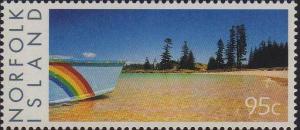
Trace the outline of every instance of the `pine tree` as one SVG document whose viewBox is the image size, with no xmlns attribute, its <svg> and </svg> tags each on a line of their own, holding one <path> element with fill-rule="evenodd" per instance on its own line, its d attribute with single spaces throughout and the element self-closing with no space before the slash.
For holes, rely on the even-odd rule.
<svg viewBox="0 0 300 130">
<path fill-rule="evenodd" d="M 165 44 L 163 48 L 164 51 L 161 55 L 160 69 L 164 69 L 163 70 L 167 69 L 171 69 L 173 68 L 172 63 L 171 57 L 172 59 L 172 57 L 170 53 L 170 49 L 173 47 L 171 47 L 172 43 L 172 40 L 170 38 L 166 38 L 164 42 L 165 42 Z"/>
<path fill-rule="evenodd" d="M 235 51 L 236 47 L 235 32 L 234 27 L 233 25 L 231 30 L 230 28 L 230 39 L 227 45 L 226 53 L 227 63 L 227 67 L 229 68 L 233 68 L 235 65 Z"/>
<path fill-rule="evenodd" d="M 184 44 L 182 48 L 182 55 L 179 62 L 179 69 L 188 69 L 188 63 L 189 49 L 187 43 L 187 41 L 184 41 Z"/>
<path fill-rule="evenodd" d="M 224 49 L 224 44 L 221 38 L 218 42 L 217 47 L 218 45 L 218 51 L 217 49 L 216 56 L 217 68 L 223 68 L 224 66 L 224 61 L 223 57 Z"/>
<path fill-rule="evenodd" d="M 246 45 L 247 47 L 246 38 L 246 32 L 245 27 L 242 23 L 242 25 L 236 27 L 236 50 L 237 48 L 236 52 L 236 56 L 237 60 L 236 59 L 237 64 L 237 68 L 241 68 L 242 66 L 242 61 L 246 60 L 247 59 L 243 57 L 246 55 Z"/>
<path fill-rule="evenodd" d="M 258 53 L 259 54 L 258 48 L 257 50 L 256 46 L 253 52 L 252 66 L 254 66 L 251 68 L 257 68 L 259 63 L 258 62 L 258 58 L 259 60 L 258 55 L 259 57 Z"/>
<path fill-rule="evenodd" d="M 285 46 L 281 49 L 284 51 L 283 60 L 283 66 L 288 66 L 288 43 L 287 42 L 283 45 Z"/>
<path fill-rule="evenodd" d="M 208 70 L 212 70 L 217 68 L 217 63 L 214 57 L 210 57 L 207 67 Z"/>
<path fill-rule="evenodd" d="M 236 36 L 235 34 L 236 42 L 236 49 L 235 47 L 236 51 L 236 66 L 238 69 L 241 63 L 240 57 L 241 55 L 240 49 L 241 47 L 241 43 L 240 30 L 241 30 L 239 25 L 237 25 L 234 30 L 236 33 L 235 32 Z"/>
<path fill-rule="evenodd" d="M 257 58 L 256 67 L 259 68 L 265 66 L 266 66 L 267 52 L 268 54 L 267 50 L 267 46 L 265 41 L 262 41 L 260 44 L 260 46 L 257 51 L 257 55 L 256 58 Z"/>
<path fill-rule="evenodd" d="M 267 46 L 263 52 L 264 52 L 264 60 L 265 62 L 264 67 L 273 67 L 270 65 L 274 62 L 272 60 L 274 59 L 270 57 L 272 57 L 272 42 L 270 38 L 269 38 L 267 42 Z"/>
<path fill-rule="evenodd" d="M 188 54 L 187 64 L 187 68 L 189 69 L 193 69 L 191 70 L 195 69 L 195 58 L 192 51 L 190 50 Z"/>
<path fill-rule="evenodd" d="M 249 64 L 250 64 L 249 67 L 253 68 L 257 68 L 282 67 L 286 67 L 288 64 L 288 55 L 287 44 L 283 45 L 285 44 L 280 43 L 280 44 L 275 41 L 271 42 L 270 38 L 267 42 L 262 41 L 260 44 L 259 48 L 255 48 L 254 52 L 250 51 Z M 253 58 L 251 58 L 251 55 L 253 55 Z"/>
<path fill-rule="evenodd" d="M 152 67 L 149 61 L 148 57 L 146 57 L 144 65 L 144 69 L 147 70 L 151 69 Z"/>
<path fill-rule="evenodd" d="M 281 50 L 281 47 L 279 47 L 283 44 L 279 43 L 278 43 L 274 40 L 272 43 L 270 50 L 270 57 L 271 55 L 270 60 L 270 65 L 269 65 L 270 67 L 281 66 L 282 62 L 280 62 L 280 59 L 284 58 L 282 57 L 284 52 L 279 50 Z M 272 57 L 274 58 L 271 58 Z"/>
<path fill-rule="evenodd" d="M 254 67 L 253 60 L 254 60 L 254 56 L 252 48 L 251 48 L 249 56 L 248 66 L 249 68 L 253 68 Z"/>
<path fill-rule="evenodd" d="M 154 70 L 157 69 L 157 62 L 156 58 L 154 58 L 152 67 Z"/>
</svg>

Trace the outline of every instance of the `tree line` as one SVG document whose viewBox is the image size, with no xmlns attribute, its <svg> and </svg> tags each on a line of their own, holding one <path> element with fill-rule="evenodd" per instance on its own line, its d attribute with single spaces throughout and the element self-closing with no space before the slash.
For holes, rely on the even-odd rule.
<svg viewBox="0 0 300 130">
<path fill-rule="evenodd" d="M 188 41 L 184 41 L 184 44 L 182 48 L 182 55 L 179 62 L 179 69 L 191 69 L 191 70 L 195 69 L 195 59 L 193 53 L 189 48 L 187 42 Z"/>
<path fill-rule="evenodd" d="M 261 68 L 280 67 L 284 67 L 288 66 L 288 46 L 287 42 L 285 43 L 279 43 L 275 41 L 272 42 L 270 39 L 267 42 L 263 41 L 261 42 L 259 47 L 254 49 L 254 50 L 251 49 L 249 56 L 248 67 L 251 68 Z"/>
<path fill-rule="evenodd" d="M 217 44 L 216 58 L 210 57 L 207 68 L 208 70 L 219 69 L 224 69 L 239 68 L 237 69 L 246 68 L 259 68 L 282 67 L 286 67 L 288 64 L 288 43 L 277 43 L 279 42 L 269 40 L 261 42 L 259 48 L 255 47 L 255 50 L 251 49 L 248 60 L 248 64 L 242 64 L 246 60 L 245 56 L 247 53 L 246 46 L 247 48 L 246 30 L 244 25 L 240 25 L 234 26 L 229 30 L 229 39 L 225 47 L 222 39 L 219 40 Z"/>
<path fill-rule="evenodd" d="M 173 44 L 172 39 L 168 38 L 167 37 L 164 41 L 163 51 L 161 55 L 161 59 L 159 63 L 156 64 L 156 60 L 155 58 L 153 64 L 151 64 L 148 57 L 146 57 L 144 64 L 144 66 L 143 64 L 145 70 L 155 69 L 162 70 L 175 69 L 173 68 L 182 69 L 188 69 L 192 70 L 195 69 L 195 59 L 194 55 L 192 51 L 188 46 L 188 42 L 186 41 L 184 41 L 182 48 L 182 55 L 179 60 L 180 61 L 176 61 L 171 58 L 173 58 L 171 54 L 172 44 Z"/>
<path fill-rule="evenodd" d="M 229 31 L 229 40 L 227 41 L 226 48 L 225 48 L 223 40 L 221 39 L 217 42 L 218 49 L 216 52 L 216 58 L 212 57 L 210 57 L 208 64 L 208 69 L 222 69 L 227 68 L 225 69 L 236 68 L 242 68 L 243 64 L 244 63 L 242 62 L 246 60 L 245 56 L 247 52 L 246 47 L 247 47 L 246 36 L 246 30 L 244 25 L 242 24 L 243 25 L 232 26 L 232 27 Z M 226 64 L 225 62 L 226 60 Z"/>
<path fill-rule="evenodd" d="M 284 67 L 288 65 L 288 47 L 287 43 L 279 43 L 275 41 L 268 40 L 267 42 L 263 41 L 261 42 L 259 48 L 251 49 L 248 60 L 248 64 L 245 63 L 246 59 L 247 49 L 247 37 L 245 25 L 241 24 L 241 25 L 232 26 L 229 30 L 229 41 L 228 39 L 225 46 L 223 39 L 219 39 L 217 43 L 217 50 L 215 53 L 215 57 L 210 57 L 207 67 L 208 70 L 219 69 L 230 69 L 235 68 L 239 69 L 244 68 L 256 68 L 279 67 Z M 171 51 L 173 43 L 171 38 L 166 38 L 163 43 L 163 51 L 160 56 L 161 56 L 160 60 L 157 64 L 156 58 L 151 64 L 148 57 L 146 57 L 144 64 L 134 64 L 125 66 L 124 68 L 133 69 L 156 70 L 184 69 L 196 70 L 194 53 L 192 51 L 188 46 L 188 42 L 184 40 L 181 52 L 182 54 L 178 61 L 174 60 L 172 54 L 171 56 Z"/>
</svg>

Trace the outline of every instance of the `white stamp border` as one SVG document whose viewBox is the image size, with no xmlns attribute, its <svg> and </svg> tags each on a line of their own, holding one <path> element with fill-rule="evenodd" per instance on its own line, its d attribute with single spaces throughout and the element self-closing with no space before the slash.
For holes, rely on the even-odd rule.
<svg viewBox="0 0 300 130">
<path fill-rule="evenodd" d="M 4 64 L 3 70 L 4 72 L 3 77 L 7 77 L 6 73 L 7 69 L 5 64 L 7 63 L 6 53 L 7 34 L 7 28 L 13 25 L 11 23 L 7 23 L 6 20 L 7 9 L 16 9 L 20 8 L 27 9 L 39 9 L 43 14 L 44 20 L 47 20 L 48 26 L 41 28 L 45 36 L 49 36 L 49 9 L 281 9 L 288 10 L 288 47 L 289 51 L 288 78 L 288 122 L 49 122 L 49 116 L 48 118 L 49 110 L 48 105 L 46 105 L 43 116 L 46 116 L 43 122 L 37 123 L 23 123 L 13 124 L 5 122 L 7 118 L 5 113 L 7 112 L 6 107 L 8 105 L 6 101 L 7 95 L 6 78 L 4 78 L 3 84 L 4 88 L 2 90 L 5 94 L 0 98 L 4 98 L 4 108 L 2 111 L 4 115 L 3 119 L 4 123 L 3 126 L 18 127 L 24 126 L 25 127 L 94 127 L 108 127 L 106 128 L 115 127 L 127 128 L 137 127 L 135 128 L 144 127 L 144 128 L 148 127 L 152 128 L 157 127 L 159 128 L 164 127 L 166 128 L 171 127 L 175 128 L 178 127 L 212 127 L 210 128 L 217 127 L 232 128 L 237 127 L 241 128 L 245 127 L 248 128 L 253 127 L 255 128 L 260 127 L 262 128 L 267 127 L 271 128 L 275 127 L 278 128 L 282 127 L 285 128 L 289 127 L 293 129 L 296 125 L 294 123 L 297 118 L 293 115 L 297 112 L 294 108 L 296 105 L 295 101 L 296 97 L 294 94 L 297 90 L 293 87 L 297 84 L 294 80 L 296 76 L 295 72 L 297 68 L 293 65 L 297 64 L 295 60 L 296 55 L 295 51 L 297 47 L 295 45 L 296 41 L 295 37 L 297 33 L 293 30 L 296 28 L 295 22 L 296 20 L 295 16 L 296 12 L 295 8 L 297 4 L 293 2 L 289 3 L 240 3 L 201 3 L 202 4 L 194 3 L 154 3 L 112 3 L 108 2 L 99 4 L 93 3 L 30 3 L 3 3 L 4 8 L 3 12 L 4 16 L 3 32 L 4 36 L 3 40 L 4 44 L 3 62 Z M 42 100 L 44 104 L 48 104 L 48 97 Z M 47 37 L 44 42 L 49 46 L 48 37 Z M 29 25 L 31 23 L 25 23 L 25 25 Z M 48 76 L 47 78 L 46 82 L 48 82 Z M 47 50 L 46 54 L 50 50 Z"/>
</svg>

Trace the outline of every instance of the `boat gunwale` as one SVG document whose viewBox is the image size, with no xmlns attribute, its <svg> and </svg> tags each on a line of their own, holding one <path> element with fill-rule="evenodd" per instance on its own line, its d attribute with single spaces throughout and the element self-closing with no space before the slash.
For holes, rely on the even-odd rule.
<svg viewBox="0 0 300 130">
<path fill-rule="evenodd" d="M 49 62 L 49 64 L 57 64 L 64 63 L 69 64 L 73 66 L 91 66 L 108 67 L 112 67 L 123 66 L 125 63 L 125 61 L 116 61 L 104 60 L 106 61 L 102 60 L 81 60 L 65 59 L 50 59 Z"/>
</svg>

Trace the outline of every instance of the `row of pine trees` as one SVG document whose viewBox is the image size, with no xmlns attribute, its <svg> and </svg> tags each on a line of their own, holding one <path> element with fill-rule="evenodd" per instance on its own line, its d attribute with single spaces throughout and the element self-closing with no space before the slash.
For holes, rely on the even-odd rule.
<svg viewBox="0 0 300 130">
<path fill-rule="evenodd" d="M 175 68 L 180 69 L 191 69 L 191 70 L 195 69 L 195 58 L 193 54 L 192 50 L 189 49 L 187 41 L 184 41 L 184 43 L 182 47 L 182 56 L 181 56 L 179 61 L 172 60 L 171 50 L 172 46 L 172 39 L 168 38 L 167 37 L 164 41 L 163 51 L 161 55 L 161 61 L 157 64 L 156 65 L 156 60 L 155 58 L 153 64 L 151 64 L 148 58 L 149 57 L 146 57 L 144 65 L 144 69 L 147 70 L 153 69 L 166 70 Z"/>
<path fill-rule="evenodd" d="M 243 25 L 232 26 L 232 28 L 228 31 L 230 32 L 229 39 L 226 45 L 226 50 L 225 48 L 223 40 L 221 39 L 217 42 L 218 49 L 216 53 L 216 58 L 212 57 L 209 60 L 208 65 L 208 69 L 221 69 L 228 68 L 226 69 L 235 68 L 242 68 L 243 62 L 244 61 L 246 60 L 245 56 L 247 52 L 246 47 L 247 47 L 246 36 L 246 30 L 244 25 L 242 24 Z M 225 62 L 226 60 L 226 64 Z"/>
<path fill-rule="evenodd" d="M 193 53 L 189 48 L 187 42 L 188 41 L 184 41 L 184 44 L 182 48 L 182 55 L 179 62 L 179 69 L 191 69 L 191 70 L 195 69 L 195 59 Z"/>
<path fill-rule="evenodd" d="M 254 51 L 251 49 L 249 57 L 248 67 L 251 68 L 261 68 L 280 67 L 284 67 L 288 66 L 288 44 L 286 43 L 279 43 L 275 41 L 272 42 L 269 38 L 268 42 L 262 41 L 259 47 L 254 49 Z"/>
<path fill-rule="evenodd" d="M 229 39 L 225 47 L 222 39 L 219 40 L 217 44 L 216 58 L 212 57 L 209 60 L 207 68 L 208 70 L 219 69 L 227 69 L 236 68 L 240 69 L 244 67 L 245 68 L 260 68 L 281 67 L 286 67 L 288 64 L 288 43 L 279 43 L 275 41 L 272 42 L 269 38 L 268 42 L 262 41 L 259 47 L 253 50 L 251 49 L 248 60 L 248 64 L 242 64 L 246 60 L 245 56 L 247 53 L 246 46 L 247 48 L 246 35 L 246 30 L 244 25 L 237 25 L 239 26 L 234 26 L 229 30 L 230 36 L 229 34 Z"/>
<path fill-rule="evenodd" d="M 208 70 L 219 69 L 230 69 L 235 68 L 239 69 L 244 68 L 259 68 L 282 67 L 286 67 L 288 64 L 288 43 L 279 43 L 275 41 L 272 42 L 269 38 L 268 42 L 262 41 L 259 47 L 253 50 L 251 49 L 248 60 L 248 64 L 245 64 L 247 51 L 247 44 L 246 29 L 244 25 L 232 26 L 229 32 L 229 39 L 226 46 L 221 38 L 217 44 L 216 58 L 212 57 L 209 60 L 207 68 Z M 172 39 L 166 38 L 164 41 L 163 51 L 161 55 L 161 61 L 157 64 L 155 59 L 152 65 L 147 56 L 143 67 L 146 70 L 153 69 L 166 70 L 175 68 L 180 69 L 186 69 L 195 70 L 195 58 L 191 49 L 189 49 L 187 41 L 184 41 L 182 48 L 182 55 L 178 61 L 172 60 L 171 50 L 172 46 Z"/>
</svg>

